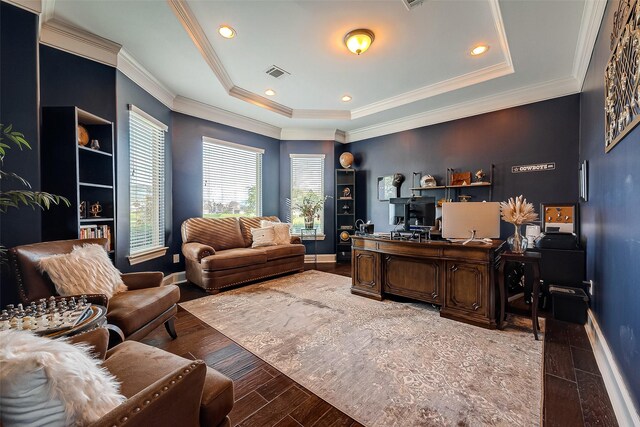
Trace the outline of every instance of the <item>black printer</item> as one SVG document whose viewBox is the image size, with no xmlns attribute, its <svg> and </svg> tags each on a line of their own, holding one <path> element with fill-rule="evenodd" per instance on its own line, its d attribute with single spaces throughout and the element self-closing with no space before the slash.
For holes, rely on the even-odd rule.
<svg viewBox="0 0 640 427">
<path fill-rule="evenodd" d="M 543 249 L 578 249 L 579 247 L 577 234 L 569 233 L 546 232 L 536 238 L 535 243 L 536 248 Z"/>
</svg>

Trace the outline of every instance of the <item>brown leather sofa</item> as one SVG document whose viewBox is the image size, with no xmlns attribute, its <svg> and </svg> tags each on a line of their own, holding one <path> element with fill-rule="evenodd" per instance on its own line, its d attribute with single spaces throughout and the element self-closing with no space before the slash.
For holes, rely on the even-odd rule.
<svg viewBox="0 0 640 427">
<path fill-rule="evenodd" d="M 121 340 L 138 340 L 164 323 L 168 333 L 175 339 L 174 317 L 177 312 L 177 304 L 180 298 L 179 288 L 174 285 L 162 286 L 163 272 L 122 273 L 121 278 L 129 290 L 115 295 L 109 300 L 103 295 L 88 295 L 90 301 L 107 307 L 107 320 L 112 331 L 116 333 Z M 18 295 L 23 304 L 57 295 L 55 287 L 47 275 L 42 273 L 39 268 L 39 260 L 50 255 L 70 253 L 74 246 L 86 244 L 99 244 L 107 249 L 107 239 L 83 239 L 45 242 L 13 247 L 9 252 L 14 277 L 18 287 Z"/>
<path fill-rule="evenodd" d="M 251 228 L 259 228 L 261 220 L 280 222 L 276 216 L 269 217 L 211 218 L 191 218 L 182 223 L 182 251 L 185 258 L 186 277 L 188 281 L 197 285 L 211 293 L 217 293 L 223 288 L 285 273 L 303 271 L 305 250 L 298 236 L 292 237 L 290 244 L 255 248 L 251 248 L 252 242 Z"/>
<path fill-rule="evenodd" d="M 108 333 L 105 329 L 101 328 L 70 338 L 71 343 L 84 343 L 92 347 L 94 356 L 103 361 L 103 366 L 121 383 L 120 392 L 128 399 L 91 426 L 152 426 L 156 427 L 191 426 L 209 426 L 226 427 L 230 425 L 228 415 L 234 404 L 233 382 L 229 378 L 209 367 L 201 360 L 189 360 L 157 348 L 133 341 L 128 341 L 118 345 L 107 352 Z"/>
</svg>

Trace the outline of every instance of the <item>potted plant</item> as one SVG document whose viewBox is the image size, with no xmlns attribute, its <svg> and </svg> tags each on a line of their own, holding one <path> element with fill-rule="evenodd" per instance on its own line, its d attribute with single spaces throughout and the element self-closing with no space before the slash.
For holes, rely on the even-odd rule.
<svg viewBox="0 0 640 427">
<path fill-rule="evenodd" d="M 53 205 L 58 205 L 63 202 L 66 206 L 70 206 L 69 200 L 64 197 L 45 192 L 33 191 L 28 181 L 14 173 L 3 170 L 6 151 L 12 147 L 4 141 L 7 140 L 22 150 L 23 148 L 32 149 L 21 132 L 15 131 L 11 125 L 6 126 L 0 122 L 0 179 L 4 187 L 0 191 L 0 213 L 6 213 L 10 207 L 18 209 L 21 206 L 28 206 L 34 209 L 48 210 Z M 0 263 L 6 263 L 6 248 L 0 244 Z M 20 188 L 5 190 L 7 181 L 15 181 Z"/>
<path fill-rule="evenodd" d="M 304 224 L 305 228 L 314 228 L 315 219 L 320 219 L 320 213 L 323 209 L 324 203 L 330 196 L 321 197 L 312 191 L 310 191 L 293 201 L 292 206 L 294 210 L 299 212 L 304 219 Z"/>
</svg>

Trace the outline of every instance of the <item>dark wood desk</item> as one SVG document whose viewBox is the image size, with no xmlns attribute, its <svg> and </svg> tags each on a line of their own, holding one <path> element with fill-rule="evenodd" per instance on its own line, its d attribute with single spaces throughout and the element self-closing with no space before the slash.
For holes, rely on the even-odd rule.
<svg viewBox="0 0 640 427">
<path fill-rule="evenodd" d="M 467 245 L 442 241 L 429 241 L 423 242 L 394 240 L 364 236 L 352 236 L 352 293 L 380 300 L 387 294 L 397 295 L 407 297 L 441 306 L 440 316 L 492 329 L 497 327 L 497 291 L 496 270 L 499 257 L 503 250 L 504 242 L 496 240 L 491 244 L 474 243 Z"/>
<path fill-rule="evenodd" d="M 518 262 L 527 264 L 531 264 L 533 280 L 532 293 L 531 316 L 532 320 L 534 337 L 538 341 L 538 330 L 539 328 L 537 312 L 540 284 L 540 268 L 541 254 L 537 252 L 526 251 L 525 253 L 519 254 L 508 252 L 504 252 L 501 256 L 499 263 L 499 276 L 500 310 L 499 327 L 502 327 L 505 317 L 505 308 L 507 303 L 507 299 L 504 278 L 504 273 L 506 262 Z"/>
</svg>

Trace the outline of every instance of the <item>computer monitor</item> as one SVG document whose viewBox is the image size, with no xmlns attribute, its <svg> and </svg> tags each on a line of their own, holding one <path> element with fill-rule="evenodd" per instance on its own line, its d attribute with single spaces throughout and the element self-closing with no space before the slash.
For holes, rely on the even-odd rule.
<svg viewBox="0 0 640 427">
<path fill-rule="evenodd" d="M 416 228 L 427 227 L 433 226 L 435 222 L 435 198 L 431 197 L 404 197 L 402 198 L 391 198 L 389 205 L 389 221 L 391 225 L 403 224 L 406 231 Z"/>
<path fill-rule="evenodd" d="M 480 239 L 500 238 L 500 204 L 497 202 L 447 202 L 442 204 L 442 237 L 448 239 L 468 239 L 473 238 Z"/>
</svg>

